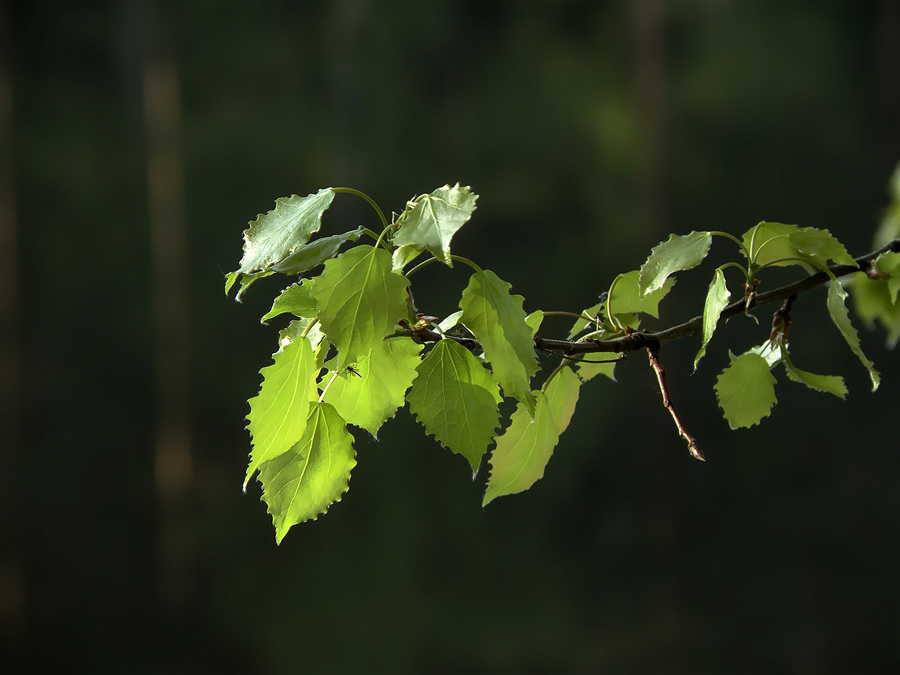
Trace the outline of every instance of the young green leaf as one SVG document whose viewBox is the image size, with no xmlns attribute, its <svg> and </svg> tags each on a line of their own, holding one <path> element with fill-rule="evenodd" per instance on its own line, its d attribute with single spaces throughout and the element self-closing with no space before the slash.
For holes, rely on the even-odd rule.
<svg viewBox="0 0 900 675">
<path fill-rule="evenodd" d="M 857 266 L 856 262 L 843 245 L 827 230 L 810 227 L 804 227 L 792 232 L 789 236 L 789 241 L 796 249 L 798 254 L 812 259 L 822 267 L 827 266 L 829 258 L 838 264 Z"/>
<path fill-rule="evenodd" d="M 226 275 L 225 288 L 226 298 L 234 286 L 236 282 L 240 281 L 240 287 L 235 296 L 236 302 L 241 302 L 244 294 L 254 281 L 273 275 L 276 272 L 269 270 L 253 274 L 243 274 L 238 271 L 233 272 Z"/>
<path fill-rule="evenodd" d="M 311 296 L 318 304 L 318 317 L 325 333 L 338 350 L 337 370 L 341 370 L 378 346 L 386 335 L 392 332 L 398 319 L 407 315 L 407 281 L 405 277 L 392 271 L 390 255 L 382 249 L 364 245 L 358 245 L 326 262 L 323 272 L 312 281 Z"/>
<path fill-rule="evenodd" d="M 335 256 L 343 244 L 349 241 L 357 241 L 363 232 L 363 227 L 341 234 L 317 239 L 303 246 L 296 250 L 283 260 L 273 265 L 272 269 L 278 272 L 291 275 L 299 275 L 314 268 Z"/>
<path fill-rule="evenodd" d="M 722 311 L 727 306 L 730 299 L 730 293 L 727 288 L 722 268 L 717 268 L 713 280 L 710 284 L 704 307 L 703 318 L 703 332 L 701 348 L 695 357 L 693 367 L 695 372 L 700 361 L 706 352 L 706 348 L 715 330 Z"/>
<path fill-rule="evenodd" d="M 579 395 L 581 381 L 571 368 L 565 367 L 552 379 L 545 392 L 550 408 L 551 416 L 559 428 L 560 435 L 566 430 L 573 415 Z"/>
<path fill-rule="evenodd" d="M 668 240 L 653 248 L 649 257 L 640 270 L 640 296 L 645 296 L 662 287 L 667 278 L 674 273 L 690 269 L 697 266 L 708 254 L 711 244 L 712 235 L 708 232 L 700 232 L 694 231 L 687 235 L 671 235 Z"/>
<path fill-rule="evenodd" d="M 263 499 L 267 504 L 276 532 L 276 541 L 279 545 L 293 525 L 318 517 L 326 512 L 330 505 L 340 500 L 347 490 L 351 471 L 356 464 L 355 453 L 352 444 L 353 438 L 346 428 L 345 422 L 330 404 L 312 401 L 305 423 L 303 435 L 289 450 L 263 464 L 260 471 L 260 481 L 263 486 Z"/>
<path fill-rule="evenodd" d="M 457 311 L 449 315 L 439 322 L 438 326 L 443 333 L 448 331 L 457 325 L 462 315 L 462 310 Z"/>
<path fill-rule="evenodd" d="M 773 222 L 760 222 L 744 234 L 742 240 L 746 250 L 750 252 L 751 261 L 758 265 L 766 264 L 779 259 L 793 257 L 797 254 L 796 248 L 790 243 L 789 236 L 799 229 L 796 225 L 791 225 Z M 784 265 L 801 263 L 785 262 Z M 803 265 L 807 270 L 812 268 L 808 265 Z"/>
<path fill-rule="evenodd" d="M 317 304 L 310 294 L 310 284 L 308 279 L 299 283 L 293 284 L 284 290 L 275 300 L 270 311 L 261 318 L 261 323 L 265 323 L 269 320 L 282 314 L 287 313 L 300 317 L 315 318 L 317 311 Z"/>
<path fill-rule="evenodd" d="M 559 439 L 560 427 L 553 418 L 552 409 L 544 392 L 537 391 L 536 395 L 536 409 L 533 417 L 521 402 L 512 416 L 510 425 L 498 439 L 490 458 L 491 472 L 483 502 L 483 507 L 498 497 L 525 491 L 543 476 L 545 467 Z"/>
<path fill-rule="evenodd" d="M 532 332 L 532 337 L 535 336 L 541 325 L 545 314 L 540 310 L 537 310 L 527 315 L 525 320 Z"/>
<path fill-rule="evenodd" d="M 658 304 L 668 293 L 675 284 L 675 278 L 669 278 L 664 281 L 661 287 L 642 296 L 640 290 L 640 273 L 638 269 L 619 276 L 612 286 L 607 299 L 608 306 L 621 325 L 630 327 L 635 330 L 640 327 L 640 319 L 635 315 L 642 312 L 658 319 Z"/>
<path fill-rule="evenodd" d="M 409 202 L 406 209 L 397 220 L 398 229 L 393 238 L 393 244 L 402 247 L 411 246 L 419 250 L 426 248 L 436 257 L 452 267 L 450 248 L 451 238 L 469 219 L 476 206 L 478 196 L 470 191 L 470 187 L 461 187 L 457 183 L 453 188 L 447 185 L 434 191 L 429 195 L 422 195 Z M 411 259 L 408 253 L 401 256 L 402 263 L 400 267 Z"/>
<path fill-rule="evenodd" d="M 579 378 L 584 382 L 586 382 L 599 375 L 603 375 L 615 382 L 615 368 L 616 362 L 611 354 L 597 353 L 599 354 L 589 354 L 587 358 L 591 361 L 608 361 L 604 363 L 588 362 L 580 361 L 576 363 Z"/>
<path fill-rule="evenodd" d="M 575 409 L 579 394 L 580 380 L 570 368 L 563 368 L 551 381 L 545 392 L 535 392 L 537 399 L 536 413 L 533 419 L 527 415 L 521 405 L 513 415 L 510 426 L 498 440 L 497 446 L 491 454 L 491 473 L 483 503 L 485 505 L 497 497 L 520 492 L 528 489 L 543 476 L 545 467 L 561 435 L 567 428 Z"/>
<path fill-rule="evenodd" d="M 771 263 L 775 266 L 799 265 L 809 272 L 817 271 L 828 265 L 829 258 L 837 263 L 852 265 L 856 264 L 845 248 L 828 230 L 771 222 L 761 222 L 743 235 L 743 243 L 751 255 L 751 260 L 758 266 Z"/>
<path fill-rule="evenodd" d="M 843 379 L 838 376 L 817 375 L 798 369 L 794 365 L 786 360 L 784 362 L 785 370 L 790 380 L 800 383 L 816 391 L 830 393 L 842 399 L 845 398 L 848 392 Z"/>
<path fill-rule="evenodd" d="M 463 312 L 462 321 L 476 337 L 484 350 L 485 360 L 490 361 L 494 378 L 507 394 L 523 402 L 530 413 L 534 412 L 535 401 L 530 388 L 530 379 L 538 369 L 534 348 L 532 329 L 526 322 L 522 296 L 510 294 L 511 285 L 501 280 L 492 272 L 488 270 L 473 274 L 467 287 L 463 292 L 460 306 Z"/>
<path fill-rule="evenodd" d="M 858 315 L 871 330 L 877 320 L 887 332 L 886 344 L 890 348 L 894 348 L 900 340 L 900 303 L 892 301 L 889 287 L 885 281 L 870 279 L 863 275 L 858 275 L 850 288 L 854 303 L 854 307 Z"/>
<path fill-rule="evenodd" d="M 583 318 L 578 318 L 575 322 L 566 339 L 572 340 L 576 336 L 585 330 L 588 326 L 589 322 Z M 604 317 L 598 315 L 603 308 L 603 302 L 598 302 L 598 303 L 582 311 L 582 316 L 586 316 L 594 318 L 602 322 Z M 591 323 L 591 327 L 595 324 Z"/>
<path fill-rule="evenodd" d="M 244 489 L 258 467 L 285 452 L 298 441 L 304 432 L 309 404 L 310 382 L 315 373 L 315 361 L 310 341 L 304 336 L 292 340 L 282 339 L 280 349 L 274 356 L 274 362 L 260 371 L 263 381 L 258 395 L 249 400 L 248 429 L 251 435 L 253 448 L 244 483 Z"/>
<path fill-rule="evenodd" d="M 478 471 L 482 457 L 492 439 L 499 424 L 498 404 L 501 400 L 499 389 L 480 360 L 454 340 L 444 339 L 435 345 L 417 368 L 417 374 L 407 397 L 411 411 L 430 434 L 444 446 L 468 459 L 474 474 Z"/>
<path fill-rule="evenodd" d="M 358 427 L 365 429 L 375 437 L 382 424 L 393 416 L 404 403 L 406 393 L 416 374 L 416 368 L 421 361 L 419 355 L 423 346 L 409 339 L 384 340 L 369 353 L 360 357 L 352 367 L 340 372 L 325 392 L 323 400 L 332 404 L 344 420 Z M 331 372 L 326 377 L 330 379 Z"/>
<path fill-rule="evenodd" d="M 774 391 L 775 379 L 771 374 L 769 365 L 763 357 L 755 353 L 747 352 L 738 357 L 719 375 L 715 388 L 719 404 L 731 429 L 754 426 L 770 414 L 772 408 L 777 401 Z"/>
<path fill-rule="evenodd" d="M 872 391 L 878 390 L 880 382 L 880 375 L 871 361 L 867 359 L 861 349 L 859 338 L 855 329 L 851 324 L 845 302 L 847 295 L 839 280 L 833 279 L 829 285 L 827 300 L 827 307 L 833 321 L 840 331 L 853 352 L 868 370 L 872 384 Z"/>
<path fill-rule="evenodd" d="M 875 263 L 876 269 L 890 277 L 887 280 L 887 285 L 891 301 L 894 305 L 898 303 L 898 295 L 900 295 L 900 252 L 886 252 L 879 256 Z"/>
<path fill-rule="evenodd" d="M 267 270 L 287 257 L 308 241 L 312 234 L 320 228 L 322 215 L 332 202 L 334 193 L 330 187 L 302 198 L 297 195 L 276 200 L 276 208 L 257 217 L 243 233 L 244 243 L 244 252 L 237 272 L 243 275 L 250 275 Z"/>
</svg>

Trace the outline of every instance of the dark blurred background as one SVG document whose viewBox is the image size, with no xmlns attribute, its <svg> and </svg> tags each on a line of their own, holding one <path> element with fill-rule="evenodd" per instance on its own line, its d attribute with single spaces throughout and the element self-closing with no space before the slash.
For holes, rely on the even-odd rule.
<svg viewBox="0 0 900 675">
<path fill-rule="evenodd" d="M 712 387 L 728 356 L 764 341 L 773 306 L 759 311 L 761 327 L 740 316 L 718 333 L 697 373 L 690 376 L 696 338 L 667 345 L 662 354 L 675 404 L 708 455 L 706 465 L 691 459 L 661 404 L 652 372 L 641 353 L 617 367 L 618 385 L 600 377 L 583 388 L 577 412 L 542 479 L 530 492 L 480 506 L 486 472 L 473 484 L 466 462 L 425 436 L 405 409 L 381 430 L 378 441 L 357 433 L 358 464 L 348 494 L 320 520 L 295 527 L 279 548 L 256 483 L 240 494 L 250 444 L 243 421 L 281 324 L 258 325 L 279 287 L 271 278 L 257 283 L 239 305 L 223 295 L 223 273 L 237 268 L 245 225 L 279 197 L 342 184 L 364 190 L 390 214 L 415 195 L 458 181 L 482 195 L 474 219 L 454 240 L 454 250 L 493 270 L 525 298 L 526 310 L 579 310 L 594 303 L 616 274 L 640 267 L 652 246 L 672 233 L 714 229 L 740 234 L 762 219 L 830 229 L 856 256 L 868 251 L 900 152 L 900 6 L 895 0 L 774 2 L 744 0 L 626 1 L 91 1 L 6 0 L 0 7 L 0 326 L 2 333 L 0 616 L 3 672 L 516 673 L 900 673 L 900 466 L 897 428 L 900 364 L 880 333 L 860 329 L 864 349 L 885 377 L 878 393 L 827 317 L 822 289 L 803 296 L 793 311 L 793 362 L 808 371 L 844 375 L 851 393 L 846 401 L 810 391 L 776 373 L 779 404 L 760 426 L 732 433 L 717 408 Z M 416 298 L 422 310 L 442 316 L 454 311 L 468 274 L 432 266 L 417 276 Z M 681 276 L 655 327 L 672 325 L 700 313 L 712 264 Z M 324 233 L 378 225 L 367 205 L 344 194 L 325 217 Z M 570 321 L 547 318 L 540 334 L 564 338 Z M 711 258 L 717 264 L 737 255 L 729 241 L 716 239 Z M 797 275 L 788 271 L 763 280 L 770 287 Z"/>
</svg>

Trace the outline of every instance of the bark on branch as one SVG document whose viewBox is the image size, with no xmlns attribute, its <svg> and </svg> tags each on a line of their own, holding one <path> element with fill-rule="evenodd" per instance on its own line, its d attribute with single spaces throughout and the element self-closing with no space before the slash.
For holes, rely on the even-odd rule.
<svg viewBox="0 0 900 675">
<path fill-rule="evenodd" d="M 703 316 L 698 316 L 686 322 L 660 331 L 637 331 L 616 339 L 599 341 L 591 339 L 575 341 L 545 338 L 538 336 L 534 338 L 535 349 L 544 352 L 557 352 L 566 358 L 590 353 L 626 353 L 645 348 L 652 344 L 660 345 L 679 338 L 702 333 Z M 744 297 L 729 305 L 722 311 L 718 322 L 719 326 L 745 310 L 785 301 L 788 297 L 796 297 L 828 282 L 831 277 L 823 271 L 798 281 L 754 296 L 748 307 Z M 865 272 L 867 264 L 885 252 L 900 252 L 900 239 L 894 239 L 883 247 L 854 259 L 858 266 L 844 265 L 834 265 L 829 267 L 830 272 L 837 278 L 856 272 Z M 409 330 L 408 334 L 424 342 L 441 340 L 443 336 L 436 331 L 426 328 L 419 330 Z M 481 349 L 476 339 L 447 335 L 473 352 Z"/>
</svg>

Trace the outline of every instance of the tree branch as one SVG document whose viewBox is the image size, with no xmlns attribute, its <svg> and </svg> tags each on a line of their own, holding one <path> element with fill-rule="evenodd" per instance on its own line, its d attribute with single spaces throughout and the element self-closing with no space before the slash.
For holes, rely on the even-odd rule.
<svg viewBox="0 0 900 675">
<path fill-rule="evenodd" d="M 537 335 L 534 339 L 535 349 L 541 351 L 558 352 L 567 357 L 590 353 L 627 353 L 654 345 L 659 345 L 680 338 L 702 333 L 703 316 L 698 316 L 682 324 L 659 331 L 640 331 L 631 333 L 617 339 L 600 341 L 591 339 L 577 341 L 543 338 Z M 748 308 L 756 308 L 798 296 L 828 282 L 831 278 L 826 272 L 820 272 L 794 283 L 755 295 Z M 844 265 L 833 265 L 828 268 L 835 277 L 842 277 L 854 272 L 864 272 L 867 264 L 885 252 L 900 252 L 900 239 L 894 239 L 883 247 L 854 259 L 858 266 Z M 421 342 L 433 342 L 444 338 L 441 334 L 426 327 L 419 329 L 399 328 L 396 334 L 409 336 Z M 748 310 L 746 299 L 742 298 L 728 306 L 722 311 L 717 325 L 723 324 L 735 316 Z M 448 335 L 446 337 L 457 341 L 471 351 L 480 351 L 480 344 L 473 338 Z"/>
</svg>

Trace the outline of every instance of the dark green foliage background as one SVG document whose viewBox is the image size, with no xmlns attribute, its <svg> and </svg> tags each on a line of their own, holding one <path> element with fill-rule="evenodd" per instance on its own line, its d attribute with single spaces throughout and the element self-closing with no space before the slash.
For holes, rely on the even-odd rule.
<svg viewBox="0 0 900 675">
<path fill-rule="evenodd" d="M 619 384 L 590 382 L 543 480 L 526 494 L 499 499 L 482 511 L 483 479 L 472 484 L 468 465 L 424 436 L 405 410 L 372 441 L 362 432 L 350 492 L 324 518 L 293 529 L 278 549 L 255 482 L 244 498 L 240 490 L 250 446 L 242 422 L 277 333 L 256 323 L 277 291 L 271 280 L 258 281 L 240 306 L 222 296 L 222 274 L 236 267 L 245 222 L 273 207 L 275 198 L 331 185 L 355 186 L 396 212 L 413 196 L 457 180 L 482 195 L 473 220 L 454 240 L 454 251 L 494 271 L 525 298 L 525 309 L 576 310 L 592 305 L 617 273 L 635 269 L 669 232 L 718 229 L 740 234 L 762 219 L 830 229 L 856 255 L 867 252 L 898 154 L 898 5 L 893 2 L 666 2 L 663 191 L 641 177 L 652 153 L 638 89 L 636 24 L 646 4 L 619 2 L 386 2 L 4 2 L 13 69 L 15 193 L 20 235 L 22 383 L 18 448 L 2 441 L 3 672 L 732 672 L 896 672 L 900 666 L 900 514 L 896 416 L 900 382 L 897 353 L 885 350 L 883 335 L 861 331 L 865 351 L 884 375 L 878 394 L 826 315 L 824 289 L 802 297 L 794 307 L 793 354 L 798 368 L 845 376 L 851 394 L 846 403 L 786 381 L 780 373 L 775 413 L 759 427 L 731 433 L 716 406 L 712 386 L 728 355 L 762 342 L 771 311 L 760 311 L 763 329 L 739 318 L 717 333 L 697 374 L 689 376 L 699 340 L 678 341 L 661 352 L 675 403 L 710 461 L 692 461 L 666 415 L 643 353 L 618 367 Z M 154 403 L 150 266 L 140 66 L 146 36 L 171 45 L 180 71 L 191 272 L 191 427 L 196 472 L 186 516 L 191 524 L 191 580 L 181 611 L 164 611 L 157 596 L 158 518 L 153 466 Z M 712 268 L 736 252 L 717 240 L 709 264 L 681 276 L 654 327 L 699 315 Z M 419 308 L 442 316 L 454 311 L 469 272 L 431 266 L 416 278 Z M 344 195 L 326 216 L 323 235 L 376 223 L 368 206 Z M 570 323 L 546 319 L 541 335 L 564 338 Z"/>
</svg>

